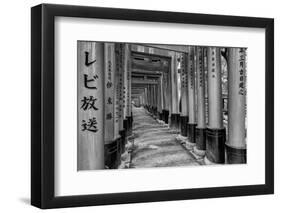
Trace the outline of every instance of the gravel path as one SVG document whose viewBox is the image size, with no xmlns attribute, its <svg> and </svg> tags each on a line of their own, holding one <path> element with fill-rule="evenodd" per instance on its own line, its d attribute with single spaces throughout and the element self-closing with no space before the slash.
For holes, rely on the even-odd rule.
<svg viewBox="0 0 281 213">
<path fill-rule="evenodd" d="M 134 148 L 132 154 L 131 168 L 139 168 L 160 167 L 183 166 L 194 166 L 199 164 L 188 151 L 181 146 L 176 140 L 177 133 L 174 132 L 167 127 L 159 123 L 152 117 L 148 113 L 143 107 L 139 108 L 133 107 L 133 114 L 134 122 L 133 126 L 134 140 Z"/>
</svg>

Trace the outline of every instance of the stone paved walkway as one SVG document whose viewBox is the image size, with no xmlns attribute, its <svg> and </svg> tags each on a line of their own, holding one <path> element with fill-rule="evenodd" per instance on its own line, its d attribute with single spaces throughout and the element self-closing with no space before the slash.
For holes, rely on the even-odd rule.
<svg viewBox="0 0 281 213">
<path fill-rule="evenodd" d="M 139 108 L 133 107 L 133 122 L 134 146 L 133 150 L 131 154 L 131 168 L 163 167 L 182 166 L 191 166 L 200 165 L 196 160 L 176 139 L 177 134 L 164 125 L 158 122 L 142 107 Z"/>
</svg>

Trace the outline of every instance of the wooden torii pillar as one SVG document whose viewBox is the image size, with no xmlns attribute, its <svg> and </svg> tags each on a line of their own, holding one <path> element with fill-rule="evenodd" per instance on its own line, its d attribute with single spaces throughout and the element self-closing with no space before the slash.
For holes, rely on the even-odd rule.
<svg viewBox="0 0 281 213">
<path fill-rule="evenodd" d="M 148 93 L 147 89 L 148 91 L 147 87 L 145 88 L 144 89 L 144 107 L 147 108 L 148 104 Z"/>
<path fill-rule="evenodd" d="M 128 43 L 125 49 L 126 60 L 127 74 L 128 87 L 127 90 L 127 111 L 128 129 L 128 136 L 132 135 L 133 118 L 132 113 L 132 101 L 131 97 L 132 93 L 131 94 L 132 86 L 132 74 L 131 76 L 132 70 L 132 66 L 131 49 L 131 45 L 129 44 Z"/>
<path fill-rule="evenodd" d="M 227 163 L 233 164 L 236 163 L 246 163 L 246 131 L 245 127 L 246 103 L 246 83 L 245 79 L 246 65 L 246 48 L 227 48 L 228 54 L 227 58 L 228 66 L 228 127 L 228 140 L 226 144 L 227 158 Z"/>
<path fill-rule="evenodd" d="M 105 105 L 104 109 L 105 113 L 104 113 L 105 141 L 104 153 L 105 161 L 105 167 L 110 169 L 117 168 L 118 164 L 118 144 L 120 140 L 119 130 L 118 121 L 116 122 L 116 110 L 119 110 L 116 107 L 117 94 L 116 90 L 117 84 L 116 66 L 115 61 L 115 47 L 114 43 L 104 43 L 104 57 L 105 61 L 104 66 L 105 66 L 104 77 L 105 81 L 104 86 L 105 93 L 104 94 L 104 99 Z"/>
<path fill-rule="evenodd" d="M 170 103 L 169 86 L 169 82 L 168 73 L 164 72 L 163 75 L 163 90 L 164 96 L 163 94 L 164 109 L 162 110 L 164 122 L 167 124 L 169 123 L 169 116 L 170 110 L 169 112 Z"/>
<path fill-rule="evenodd" d="M 195 94 L 195 47 L 191 46 L 189 47 L 188 56 L 188 100 L 189 108 L 188 106 L 189 112 L 189 120 L 187 128 L 187 136 L 190 142 L 195 144 L 195 140 L 196 136 L 195 132 L 196 124 L 196 117 Z"/>
<path fill-rule="evenodd" d="M 77 155 L 78 159 L 77 161 L 78 165 L 77 166 L 78 170 L 86 170 L 103 169 L 105 168 L 104 159 L 104 100 L 103 96 L 104 90 L 104 43 L 99 42 L 78 41 L 78 51 L 78 110 L 78 150 Z"/>
<path fill-rule="evenodd" d="M 148 97 L 148 111 L 151 112 L 152 104 L 152 90 L 151 92 L 152 88 L 151 90 L 151 85 L 147 85 Z"/>
<path fill-rule="evenodd" d="M 204 60 L 204 56 L 205 48 L 201 47 L 196 47 L 197 50 L 196 53 L 197 62 L 196 60 L 197 67 L 196 65 L 197 73 L 197 79 L 196 77 L 197 83 L 197 116 L 196 137 L 196 145 L 195 152 L 197 151 L 198 154 L 204 154 L 204 153 L 206 149 L 206 120 L 205 99 L 205 77 Z"/>
<path fill-rule="evenodd" d="M 157 92 L 156 88 L 156 85 L 152 85 L 152 112 L 154 116 L 156 116 L 157 110 L 157 104 L 156 99 L 157 101 L 157 97 L 156 90 Z"/>
<path fill-rule="evenodd" d="M 120 122 L 119 123 L 120 117 L 120 71 L 120 65 L 118 44 L 114 44 L 114 94 L 113 104 L 114 106 L 114 140 L 116 144 L 116 150 L 117 150 L 116 154 L 117 155 L 113 157 L 116 158 L 116 164 L 113 166 L 116 167 L 119 165 L 121 159 L 120 156 L 120 143 L 121 145 L 120 127 L 119 128 Z M 109 150 L 114 152 L 115 150 L 113 149 L 114 150 Z"/>
<path fill-rule="evenodd" d="M 123 90 L 124 107 L 123 124 L 125 132 L 125 137 L 126 137 L 132 133 L 131 128 L 132 121 L 131 110 L 131 57 L 130 44 L 124 44 L 124 58 L 123 62 L 124 82 Z"/>
<path fill-rule="evenodd" d="M 158 92 L 157 101 L 157 107 L 158 119 L 163 120 L 163 114 L 162 112 L 164 108 L 163 107 L 163 75 L 161 75 L 158 79 L 158 84 L 157 89 L 158 87 L 157 94 Z"/>
<path fill-rule="evenodd" d="M 125 150 L 125 145 L 127 141 L 128 129 L 127 111 L 128 103 L 128 68 L 129 52 L 128 53 L 129 49 L 128 44 L 122 44 L 123 57 L 122 62 L 123 80 L 123 91 L 122 95 L 123 101 L 123 122 L 124 136 L 125 140 L 122 145 L 122 154 Z"/>
<path fill-rule="evenodd" d="M 151 99 L 150 107 L 151 113 L 153 113 L 154 107 L 154 102 L 153 91 L 154 93 L 153 89 L 153 85 L 150 85 L 150 101 Z"/>
<path fill-rule="evenodd" d="M 120 140 L 118 148 L 118 153 L 119 164 L 121 159 L 120 157 L 122 153 L 124 150 L 125 143 L 126 141 L 124 125 L 123 121 L 124 115 L 124 61 L 124 44 L 120 43 L 115 43 L 115 53 L 116 59 L 115 57 L 116 63 L 116 71 L 118 74 L 118 85 L 117 83 L 118 99 L 116 100 L 118 103 L 119 107 L 118 114 L 119 132 L 120 136 Z"/>
<path fill-rule="evenodd" d="M 181 56 L 182 54 L 178 52 L 176 54 L 176 61 L 177 63 L 176 68 L 177 66 L 176 71 L 177 88 L 178 99 L 177 104 L 177 108 L 178 112 L 176 121 L 177 125 L 177 129 L 179 132 L 180 134 L 181 128 L 181 109 L 181 101 L 182 95 L 181 90 L 182 92 L 181 85 Z"/>
<path fill-rule="evenodd" d="M 155 85 L 152 86 L 153 90 L 153 115 L 156 116 L 157 112 L 157 86 Z"/>
<path fill-rule="evenodd" d="M 152 100 L 153 102 L 152 97 L 153 99 L 152 94 L 152 85 L 148 85 L 148 90 L 149 94 L 148 92 L 149 96 L 149 111 L 151 114 L 152 110 Z"/>
<path fill-rule="evenodd" d="M 149 91 L 148 84 L 145 88 L 146 100 L 146 104 L 145 107 L 147 111 L 149 108 L 149 103 L 150 99 L 149 95 Z"/>
<path fill-rule="evenodd" d="M 143 104 L 143 94 L 140 94 L 139 97 L 140 102 L 140 106 L 144 105 Z"/>
<path fill-rule="evenodd" d="M 170 128 L 176 130 L 180 129 L 179 128 L 179 122 L 180 118 L 178 100 L 178 82 L 177 65 L 177 61 L 176 52 L 172 52 L 171 57 L 171 67 L 170 71 L 171 81 L 171 89 L 170 93 L 171 93 L 170 99 L 171 107 L 171 119 Z"/>
<path fill-rule="evenodd" d="M 213 163 L 225 163 L 225 147 L 226 131 L 223 126 L 222 103 L 222 97 L 221 64 L 221 52 L 220 48 L 214 47 L 208 47 L 207 50 L 208 72 L 208 126 L 206 132 L 206 158 Z"/>
<path fill-rule="evenodd" d="M 181 117 L 180 121 L 181 131 L 181 135 L 185 137 L 187 136 L 187 127 L 189 119 L 188 118 L 188 86 L 187 73 L 188 69 L 187 64 L 188 56 L 186 53 L 182 53 L 181 56 L 180 61 L 181 59 Z"/>
<path fill-rule="evenodd" d="M 171 69 L 172 59 L 170 59 L 169 66 L 170 67 L 169 71 L 167 75 L 167 86 L 166 90 L 167 94 L 167 101 L 168 107 L 167 114 L 168 118 L 167 118 L 169 126 L 170 124 L 171 126 L 171 122 L 172 106 L 172 89 L 171 72 L 172 72 Z"/>
</svg>

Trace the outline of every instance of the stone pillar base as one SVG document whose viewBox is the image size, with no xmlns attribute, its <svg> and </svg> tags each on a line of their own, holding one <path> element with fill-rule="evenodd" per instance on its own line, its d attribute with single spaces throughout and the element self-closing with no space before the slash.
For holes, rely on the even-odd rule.
<svg viewBox="0 0 281 213">
<path fill-rule="evenodd" d="M 205 151 L 206 149 L 206 128 L 197 128 L 196 126 L 196 148 L 199 150 Z"/>
<path fill-rule="evenodd" d="M 125 138 L 128 134 L 129 128 L 128 130 L 129 126 L 128 120 L 126 117 L 123 121 L 123 127 L 125 131 Z"/>
<path fill-rule="evenodd" d="M 187 127 L 188 131 L 188 135 L 187 136 L 190 143 L 196 143 L 196 131 L 195 133 L 196 125 L 198 124 L 192 124 L 188 123 Z"/>
<path fill-rule="evenodd" d="M 119 166 L 121 162 L 121 151 L 122 141 L 122 137 L 120 136 L 117 140 L 116 138 L 117 142 L 117 165 Z"/>
<path fill-rule="evenodd" d="M 150 112 L 151 114 L 152 109 L 150 105 L 148 105 L 148 112 Z"/>
<path fill-rule="evenodd" d="M 179 113 L 177 114 L 176 115 L 176 127 L 179 132 L 181 127 L 181 125 L 180 127 L 181 121 L 181 117 Z"/>
<path fill-rule="evenodd" d="M 162 112 L 158 112 L 158 119 L 163 121 L 163 110 Z"/>
<path fill-rule="evenodd" d="M 170 113 L 169 110 L 166 110 L 165 123 L 168 124 L 169 124 Z"/>
<path fill-rule="evenodd" d="M 161 115 L 161 119 L 159 119 L 165 122 L 165 110 L 163 108 Z"/>
<path fill-rule="evenodd" d="M 230 145 L 226 144 L 225 143 L 226 153 L 226 162 L 229 164 L 242 164 L 247 163 L 247 151 L 246 147 L 244 148 L 239 148 L 231 147 Z"/>
<path fill-rule="evenodd" d="M 182 136 L 187 137 L 187 129 L 188 121 L 188 119 L 189 121 L 188 116 L 182 116 L 181 115 L 180 120 L 181 134 Z"/>
<path fill-rule="evenodd" d="M 104 149 L 104 155 L 105 163 L 105 167 L 109 169 L 113 169 L 117 168 L 120 162 L 120 157 L 118 151 L 118 149 L 120 138 L 119 138 L 107 144 L 105 144 Z"/>
<path fill-rule="evenodd" d="M 163 120 L 167 125 L 169 122 L 169 110 L 162 110 L 164 120 Z"/>
<path fill-rule="evenodd" d="M 124 129 L 119 131 L 120 137 L 119 151 L 120 157 L 121 155 L 125 150 L 126 138 L 126 130 Z"/>
<path fill-rule="evenodd" d="M 157 107 L 152 107 L 151 110 L 151 112 L 153 116 L 157 116 Z"/>
<path fill-rule="evenodd" d="M 175 129 L 176 123 L 175 125 L 176 120 L 175 122 L 176 118 L 175 117 L 176 115 L 172 113 L 171 115 L 170 122 L 170 127 L 171 129 Z"/>
<path fill-rule="evenodd" d="M 174 129 L 178 130 L 180 125 L 180 114 L 172 113 L 171 116 L 171 123 L 170 127 L 173 129 Z"/>
<path fill-rule="evenodd" d="M 226 132 L 225 128 L 221 129 L 211 129 L 207 128 L 206 131 L 206 156 L 208 160 L 214 163 L 223 164 L 225 163 L 225 148 Z"/>
<path fill-rule="evenodd" d="M 131 127 L 131 131 L 133 131 L 133 112 L 131 112 L 130 121 Z"/>
<path fill-rule="evenodd" d="M 127 123 L 128 127 L 127 136 L 128 136 L 132 135 L 132 116 L 127 116 L 126 119 L 127 117 L 127 122 L 128 124 Z"/>
</svg>

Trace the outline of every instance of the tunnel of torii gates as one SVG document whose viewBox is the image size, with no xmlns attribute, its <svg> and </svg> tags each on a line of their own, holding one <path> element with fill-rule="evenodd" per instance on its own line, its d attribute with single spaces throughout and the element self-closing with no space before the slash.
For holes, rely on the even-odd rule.
<svg viewBox="0 0 281 213">
<path fill-rule="evenodd" d="M 203 153 L 206 160 L 212 163 L 222 164 L 227 163 L 246 163 L 246 132 L 245 127 L 246 101 L 245 77 L 246 67 L 246 48 L 229 48 L 159 45 L 141 45 L 121 43 L 79 42 L 78 47 L 78 70 L 81 74 L 78 84 L 79 89 L 83 83 L 93 83 L 86 80 L 86 74 L 94 74 L 98 76 L 95 82 L 98 89 L 90 92 L 83 88 L 78 93 L 78 100 L 86 94 L 96 97 L 98 111 L 88 112 L 80 110 L 79 119 L 84 121 L 94 115 L 97 128 L 94 134 L 79 130 L 78 151 L 78 170 L 117 168 L 120 163 L 121 156 L 124 151 L 127 140 L 132 134 L 133 118 L 132 107 L 143 107 L 150 113 L 167 124 L 172 129 L 179 132 L 182 137 L 186 137 L 188 142 L 194 145 L 194 151 Z M 222 92 L 222 54 L 227 61 L 227 77 L 228 85 L 227 104 L 224 103 Z M 228 117 L 227 125 L 224 125 L 223 110 L 227 111 Z M 86 64 L 89 58 L 95 59 L 95 64 Z"/>
</svg>

